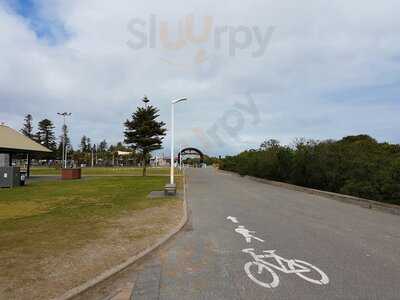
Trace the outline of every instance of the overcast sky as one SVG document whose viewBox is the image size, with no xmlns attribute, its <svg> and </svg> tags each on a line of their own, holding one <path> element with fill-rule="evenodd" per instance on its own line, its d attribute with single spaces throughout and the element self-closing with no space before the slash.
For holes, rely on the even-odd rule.
<svg viewBox="0 0 400 300">
<path fill-rule="evenodd" d="M 202 1 L 63 0 L 0 0 L 0 38 L 1 48 L 0 71 L 0 121 L 17 129 L 21 128 L 24 115 L 31 112 L 36 122 L 47 117 L 55 122 L 59 134 L 61 124 L 56 112 L 69 111 L 73 114 L 68 123 L 75 148 L 83 134 L 88 135 L 95 143 L 105 138 L 110 144 L 123 140 L 123 123 L 141 102 L 144 93 L 160 109 L 161 119 L 170 125 L 170 101 L 178 97 L 188 97 L 190 101 L 176 105 L 177 144 L 199 147 L 209 154 L 227 154 L 258 146 L 265 139 L 274 138 L 288 144 L 296 137 L 320 139 L 337 139 L 345 135 L 367 133 L 381 141 L 400 143 L 400 34 L 400 0 L 368 1 L 363 0 L 253 1 Z M 169 136 L 164 142 L 165 152 L 169 149 Z"/>
</svg>

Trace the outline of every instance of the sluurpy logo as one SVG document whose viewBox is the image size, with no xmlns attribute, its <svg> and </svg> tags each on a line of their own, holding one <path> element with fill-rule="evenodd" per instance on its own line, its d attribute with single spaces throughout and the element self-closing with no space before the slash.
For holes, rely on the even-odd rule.
<svg viewBox="0 0 400 300">
<path fill-rule="evenodd" d="M 257 58 L 264 55 L 270 42 L 275 29 L 272 25 L 263 30 L 258 26 L 246 26 L 242 25 L 236 26 L 216 26 L 212 16 L 204 16 L 200 23 L 202 23 L 201 29 L 195 27 L 195 18 L 192 14 L 186 16 L 177 22 L 177 26 L 174 27 L 170 22 L 163 20 L 159 21 L 156 15 L 150 15 L 148 20 L 137 18 L 131 19 L 128 25 L 128 31 L 132 37 L 127 41 L 127 45 L 134 50 L 140 50 L 146 48 L 160 48 L 166 51 L 161 59 L 166 62 L 177 66 L 200 65 L 209 61 L 219 52 L 226 51 L 227 56 L 234 57 L 241 51 L 249 51 L 252 58 Z M 190 47 L 194 49 L 189 61 L 181 61 L 173 57 L 172 51 L 182 51 Z M 206 52 L 211 50 L 213 53 Z"/>
</svg>

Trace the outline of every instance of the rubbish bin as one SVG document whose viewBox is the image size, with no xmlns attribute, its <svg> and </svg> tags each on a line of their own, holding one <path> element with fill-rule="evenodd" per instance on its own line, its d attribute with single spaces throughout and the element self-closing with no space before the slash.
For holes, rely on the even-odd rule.
<svg viewBox="0 0 400 300">
<path fill-rule="evenodd" d="M 23 186 L 26 184 L 26 176 L 27 172 L 21 171 L 20 174 L 20 185 Z"/>
</svg>

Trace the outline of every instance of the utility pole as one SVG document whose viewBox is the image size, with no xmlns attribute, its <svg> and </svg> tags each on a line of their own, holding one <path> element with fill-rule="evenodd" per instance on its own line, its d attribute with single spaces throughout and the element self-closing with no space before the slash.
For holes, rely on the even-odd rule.
<svg viewBox="0 0 400 300">
<path fill-rule="evenodd" d="M 91 151 L 92 149 L 91 156 L 91 166 L 93 169 L 94 165 L 94 149 L 93 147 L 92 147 Z"/>
<path fill-rule="evenodd" d="M 63 131 L 66 129 L 66 117 L 70 116 L 73 114 L 66 112 L 62 112 L 64 113 L 57 113 L 58 115 L 63 117 L 63 124 L 62 141 L 62 159 L 64 167 L 65 168 L 67 167 L 66 144 L 65 138 L 66 136 L 66 132 Z"/>
</svg>

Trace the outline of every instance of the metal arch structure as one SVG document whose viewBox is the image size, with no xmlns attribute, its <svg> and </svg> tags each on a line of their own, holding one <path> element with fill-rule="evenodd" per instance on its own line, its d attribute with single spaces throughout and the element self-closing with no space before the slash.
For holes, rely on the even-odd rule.
<svg viewBox="0 0 400 300">
<path fill-rule="evenodd" d="M 191 147 L 187 148 L 185 148 L 180 151 L 178 155 L 178 161 L 180 161 L 181 154 L 182 155 L 191 155 L 196 154 L 200 156 L 200 163 L 203 163 L 204 161 L 204 155 L 199 149 Z"/>
</svg>

